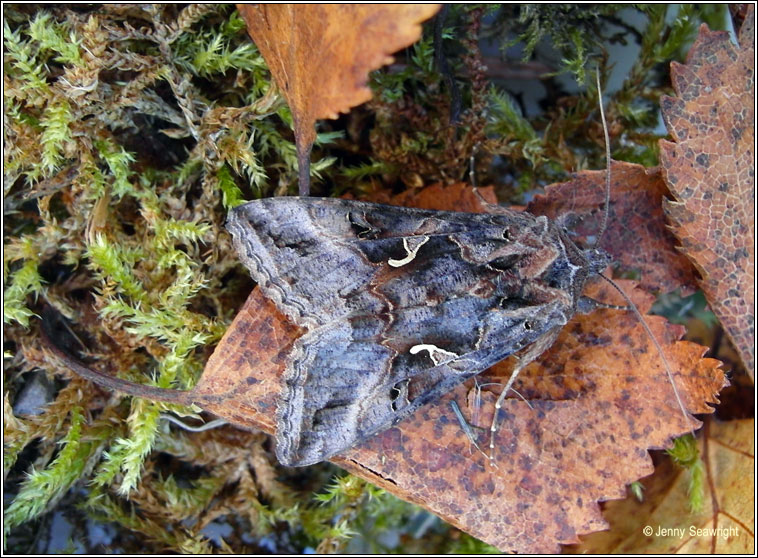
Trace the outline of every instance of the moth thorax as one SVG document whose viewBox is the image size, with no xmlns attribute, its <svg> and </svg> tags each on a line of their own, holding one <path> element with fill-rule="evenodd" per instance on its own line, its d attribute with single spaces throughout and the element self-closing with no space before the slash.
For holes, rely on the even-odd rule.
<svg viewBox="0 0 758 558">
<path fill-rule="evenodd" d="M 595 248 L 591 248 L 582 251 L 584 258 L 586 259 L 588 268 L 591 274 L 598 274 L 605 270 L 612 261 L 612 259 L 610 255 L 604 251 Z"/>
</svg>

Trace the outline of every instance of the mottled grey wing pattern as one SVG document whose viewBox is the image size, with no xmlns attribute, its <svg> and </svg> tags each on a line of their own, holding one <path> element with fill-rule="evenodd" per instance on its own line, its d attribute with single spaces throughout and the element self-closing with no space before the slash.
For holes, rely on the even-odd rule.
<svg viewBox="0 0 758 558">
<path fill-rule="evenodd" d="M 334 199 L 300 198 L 270 198 L 245 204 L 232 211 L 228 223 L 237 251 L 260 287 L 284 313 L 309 330 L 295 343 L 287 365 L 277 419 L 277 456 L 284 464 L 305 465 L 321 461 L 388 427 L 417 408 L 530 343 L 554 325 L 567 322 L 577 301 L 559 296 L 560 285 L 551 286 L 551 271 L 538 269 L 547 252 L 556 251 L 551 265 L 567 266 L 566 249 L 539 242 L 548 222 L 516 211 L 493 215 L 421 210 Z M 534 271 L 547 277 L 547 283 L 536 290 L 526 286 L 521 274 Z"/>
<path fill-rule="evenodd" d="M 314 327 L 351 313 L 355 309 L 374 312 L 380 310 L 365 287 L 383 270 L 381 264 L 393 257 L 400 259 L 407 255 L 402 239 L 427 235 L 471 234 L 472 229 L 480 239 L 489 233 L 498 241 L 503 229 L 490 215 L 430 211 L 335 199 L 285 197 L 262 199 L 239 206 L 231 212 L 227 226 L 234 237 L 235 248 L 264 293 L 275 301 L 280 308 L 300 326 Z M 437 253 L 429 245 L 421 255 L 437 257 Z M 359 247 L 367 251 L 368 258 L 359 256 Z M 463 239 L 472 242 L 477 238 Z"/>
</svg>

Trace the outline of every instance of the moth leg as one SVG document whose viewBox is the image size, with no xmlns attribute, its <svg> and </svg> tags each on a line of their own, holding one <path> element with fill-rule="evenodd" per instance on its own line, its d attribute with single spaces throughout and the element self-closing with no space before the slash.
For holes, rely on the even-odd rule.
<svg viewBox="0 0 758 558">
<path fill-rule="evenodd" d="M 495 437 L 500 410 L 508 392 L 517 378 L 521 370 L 533 361 L 552 345 L 561 330 L 561 327 L 555 327 L 548 331 L 533 342 L 523 354 L 518 357 L 518 361 L 508 381 L 499 396 L 495 404 L 495 408 L 490 430 L 490 464 L 496 467 L 494 457 L 495 441 Z"/>
<path fill-rule="evenodd" d="M 455 401 L 450 401 L 451 406 L 461 427 L 472 445 L 481 453 L 486 457 L 488 457 L 486 453 L 481 449 L 477 442 L 475 434 L 471 425 L 465 419 L 460 408 Z"/>
<path fill-rule="evenodd" d="M 476 439 L 476 435 L 473 429 L 482 430 L 485 429 L 468 423 L 462 413 L 459 407 L 455 401 L 451 401 L 450 403 L 454 413 L 463 431 L 466 435 L 470 442 L 485 458 L 489 459 L 490 455 L 486 453 L 479 445 Z M 473 407 L 472 423 L 475 425 L 479 422 L 479 413 L 481 406 L 481 391 L 483 387 L 494 385 L 501 385 L 497 382 L 490 382 L 482 384 L 478 383 L 478 378 L 475 377 L 475 397 Z M 531 409 L 533 409 L 531 404 L 523 395 L 513 388 L 510 389 Z"/>
<path fill-rule="evenodd" d="M 481 407 L 481 394 L 482 388 L 494 385 L 502 385 L 498 382 L 488 382 L 480 385 L 475 377 L 475 394 L 474 412 L 472 420 L 473 423 L 479 423 L 479 410 Z M 533 410 L 531 403 L 518 391 L 511 387 L 511 391 L 517 395 L 529 408 Z"/>
</svg>

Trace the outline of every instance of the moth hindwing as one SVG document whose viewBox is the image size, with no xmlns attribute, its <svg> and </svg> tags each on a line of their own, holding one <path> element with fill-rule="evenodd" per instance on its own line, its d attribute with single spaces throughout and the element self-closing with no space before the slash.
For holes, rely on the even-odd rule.
<svg viewBox="0 0 758 558">
<path fill-rule="evenodd" d="M 227 226 L 234 238 L 235 249 L 262 290 L 291 320 L 308 330 L 294 345 L 285 367 L 277 413 L 276 452 L 282 464 L 302 466 L 322 461 L 387 428 L 427 402 L 435 400 L 461 382 L 534 343 L 543 344 L 576 313 L 586 279 L 605 268 L 609 260 L 603 252 L 578 249 L 562 230 L 544 217 L 504 209 L 488 214 L 435 211 L 397 207 L 348 200 L 289 197 L 262 199 L 239 206 L 231 212 Z"/>
</svg>

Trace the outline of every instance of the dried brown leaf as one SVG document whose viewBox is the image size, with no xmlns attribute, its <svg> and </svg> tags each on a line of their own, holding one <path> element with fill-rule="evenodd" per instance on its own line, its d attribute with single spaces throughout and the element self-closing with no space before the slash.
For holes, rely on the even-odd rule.
<svg viewBox="0 0 758 558">
<path fill-rule="evenodd" d="M 705 25 L 689 52 L 686 65 L 672 63 L 671 75 L 677 97 L 664 97 L 661 102 L 664 120 L 674 142 L 661 141 L 661 160 L 664 176 L 675 199 L 664 206 L 685 253 L 702 274 L 701 285 L 711 306 L 738 350 L 749 374 L 754 375 L 754 343 L 755 235 L 754 212 L 755 197 L 754 76 L 754 7 L 750 7 L 740 31 L 738 46 L 732 43 L 727 32 L 711 32 Z"/>
<path fill-rule="evenodd" d="M 704 505 L 702 510 L 690 512 L 690 487 L 691 474 L 688 469 L 674 466 L 669 458 L 657 466 L 655 474 L 644 479 L 644 501 L 630 497 L 622 501 L 608 503 L 603 513 L 611 525 L 611 531 L 586 536 L 581 544 L 570 548 L 571 552 L 586 554 L 675 554 L 754 554 L 754 419 L 723 422 L 707 419 L 700 442 L 700 453 L 704 466 Z"/>
<path fill-rule="evenodd" d="M 611 202 L 607 229 L 599 245 L 614 257 L 624 270 L 635 270 L 640 272 L 640 285 L 647 290 L 667 292 L 680 288 L 685 292 L 691 292 L 695 285 L 694 270 L 686 258 L 678 251 L 676 239 L 668 229 L 663 210 L 662 204 L 668 191 L 658 168 L 649 169 L 636 164 L 613 161 L 611 169 Z M 552 219 L 571 215 L 580 221 L 575 231 L 581 239 L 598 234 L 605 194 L 605 171 L 583 171 L 575 175 L 570 181 L 549 186 L 544 195 L 539 195 L 529 204 L 528 209 L 531 213 L 548 216 Z"/>
<path fill-rule="evenodd" d="M 408 190 L 398 194 L 394 194 L 384 189 L 378 189 L 362 197 L 363 201 L 368 201 L 400 206 L 437 210 L 447 210 L 454 207 L 456 211 L 469 212 L 481 212 L 485 210 L 482 200 L 491 204 L 497 204 L 497 199 L 492 186 L 478 188 L 479 196 L 471 186 L 465 183 L 458 182 L 448 185 L 438 183 L 430 185 L 420 190 Z"/>
<path fill-rule="evenodd" d="M 316 136 L 314 126 L 316 119 L 337 118 L 338 114 L 369 100 L 372 93 L 367 85 L 369 72 L 393 61 L 391 54 L 415 42 L 421 35 L 420 23 L 434 15 L 440 7 L 435 4 L 364 5 L 350 4 L 263 4 L 245 5 L 239 4 L 238 8 L 247 25 L 249 33 L 268 65 L 292 112 L 299 156 L 309 153 Z"/>
<path fill-rule="evenodd" d="M 192 399 L 204 408 L 242 428 L 265 430 L 270 433 L 274 431 L 277 400 L 276 395 L 280 389 L 279 376 L 283 370 L 284 362 L 293 342 L 304 332 L 292 324 L 277 309 L 274 303 L 265 298 L 256 287 L 247 299 L 206 365 L 203 375 L 192 391 Z"/>
</svg>

